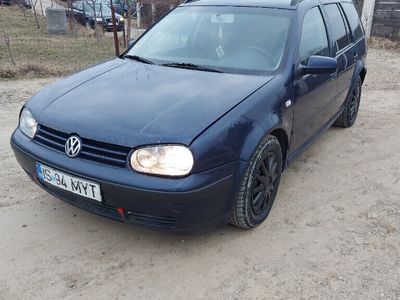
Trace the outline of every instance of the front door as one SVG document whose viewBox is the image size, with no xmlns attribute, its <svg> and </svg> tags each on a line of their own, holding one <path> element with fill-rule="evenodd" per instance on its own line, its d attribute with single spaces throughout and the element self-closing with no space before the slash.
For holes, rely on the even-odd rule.
<svg viewBox="0 0 400 300">
<path fill-rule="evenodd" d="M 294 87 L 295 103 L 294 112 L 293 131 L 291 143 L 291 149 L 295 152 L 310 141 L 329 120 L 330 116 L 329 112 L 335 100 L 337 73 L 327 74 L 306 75 L 295 80 Z M 309 57 L 314 55 L 325 56 L 330 56 L 330 52 L 326 28 L 320 9 L 317 5 L 308 11 L 305 15 L 302 28 L 300 44 L 298 52 L 298 58 L 299 64 L 305 65 Z"/>
</svg>

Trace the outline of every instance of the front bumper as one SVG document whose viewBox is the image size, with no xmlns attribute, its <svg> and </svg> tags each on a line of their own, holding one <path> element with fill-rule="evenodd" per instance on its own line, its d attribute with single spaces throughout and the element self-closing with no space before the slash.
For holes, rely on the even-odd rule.
<svg viewBox="0 0 400 300">
<path fill-rule="evenodd" d="M 113 26 L 112 22 L 108 22 L 106 21 L 102 23 L 104 28 L 108 31 L 112 31 L 113 30 Z M 123 20 L 122 22 L 117 21 L 119 22 L 116 22 L 116 27 L 118 31 L 122 31 L 124 28 L 124 24 Z"/>
<path fill-rule="evenodd" d="M 238 176 L 233 174 L 241 174 L 248 164 L 244 162 L 233 162 L 208 171 L 177 179 L 148 176 L 125 169 L 108 166 L 80 159 L 72 159 L 63 154 L 34 143 L 17 129 L 11 139 L 11 146 L 19 163 L 31 178 L 45 190 L 55 196 L 67 202 L 86 210 L 120 222 L 131 223 L 163 229 L 178 230 L 192 230 L 217 223 L 227 223 L 237 189 Z M 69 174 L 100 183 L 103 202 L 99 203 L 52 186 L 40 181 L 36 173 L 35 167 L 36 161 Z"/>
</svg>

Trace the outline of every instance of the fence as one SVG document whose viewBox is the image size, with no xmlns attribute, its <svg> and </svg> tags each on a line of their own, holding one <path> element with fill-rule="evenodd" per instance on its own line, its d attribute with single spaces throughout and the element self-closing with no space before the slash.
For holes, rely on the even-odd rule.
<svg viewBox="0 0 400 300">
<path fill-rule="evenodd" d="M 68 34 L 56 36 L 47 34 L 47 17 L 43 15 L 47 7 L 53 6 L 67 6 L 62 2 L 47 0 L 32 1 L 37 4 L 36 9 L 36 19 L 33 9 L 27 9 L 20 5 L 0 5 L 0 79 L 33 76 L 62 76 L 115 57 L 115 53 L 112 32 L 107 32 L 100 24 L 96 31 L 85 27 L 81 20 L 68 18 Z M 121 52 L 129 41 L 123 40 L 124 33 L 121 29 L 118 33 Z M 131 26 L 131 38 L 136 39 L 144 30 Z M 132 25 L 136 25 L 136 20 L 132 19 Z"/>
</svg>

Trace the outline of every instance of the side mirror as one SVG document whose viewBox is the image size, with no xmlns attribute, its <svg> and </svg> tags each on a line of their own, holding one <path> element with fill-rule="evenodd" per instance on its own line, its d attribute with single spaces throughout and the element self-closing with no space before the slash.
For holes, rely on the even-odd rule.
<svg viewBox="0 0 400 300">
<path fill-rule="evenodd" d="M 135 40 L 133 39 L 128 42 L 128 47 L 132 46 L 134 44 Z"/>
<path fill-rule="evenodd" d="M 337 60 L 334 58 L 322 56 L 311 56 L 308 60 L 306 65 L 301 65 L 298 70 L 297 69 L 296 75 L 301 76 L 309 74 L 331 74 L 336 72 L 338 67 Z"/>
</svg>

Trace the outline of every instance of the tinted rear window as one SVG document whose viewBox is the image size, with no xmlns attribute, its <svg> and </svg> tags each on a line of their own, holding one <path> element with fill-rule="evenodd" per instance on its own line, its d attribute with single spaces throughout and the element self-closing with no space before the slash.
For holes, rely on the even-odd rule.
<svg viewBox="0 0 400 300">
<path fill-rule="evenodd" d="M 330 24 L 331 32 L 336 45 L 336 50 L 338 51 L 344 48 L 348 45 L 350 44 L 350 40 L 346 30 L 345 24 L 342 16 L 337 5 L 335 4 L 324 5 L 327 14 L 328 20 Z"/>
<path fill-rule="evenodd" d="M 350 26 L 354 40 L 356 40 L 360 39 L 363 35 L 363 31 L 360 22 L 358 14 L 353 4 L 351 3 L 342 3 L 342 5 Z"/>
</svg>

